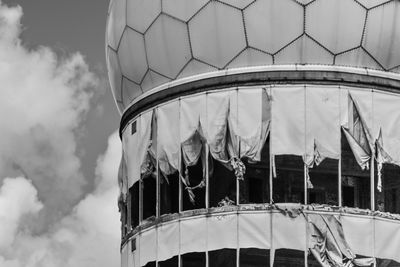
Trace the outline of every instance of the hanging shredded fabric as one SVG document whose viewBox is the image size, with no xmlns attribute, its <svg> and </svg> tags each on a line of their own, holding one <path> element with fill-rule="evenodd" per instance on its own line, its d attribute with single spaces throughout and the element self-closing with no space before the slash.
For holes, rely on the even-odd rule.
<svg viewBox="0 0 400 267">
<path fill-rule="evenodd" d="M 306 170 L 307 184 L 307 188 L 309 189 L 313 189 L 314 187 L 311 181 L 309 174 L 309 168 L 306 164 Z"/>
<path fill-rule="evenodd" d="M 233 157 L 230 159 L 230 163 L 235 173 L 236 178 L 239 180 L 244 180 L 244 175 L 246 171 L 246 168 L 243 162 L 237 157 Z"/>
</svg>

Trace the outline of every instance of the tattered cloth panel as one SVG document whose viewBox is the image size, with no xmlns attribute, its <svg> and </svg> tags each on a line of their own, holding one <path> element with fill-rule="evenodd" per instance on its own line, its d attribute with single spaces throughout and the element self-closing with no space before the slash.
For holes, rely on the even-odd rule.
<svg viewBox="0 0 400 267">
<path fill-rule="evenodd" d="M 366 266 L 372 266 L 375 262 L 375 258 L 357 258 L 355 254 L 354 254 L 346 241 L 340 219 L 337 215 L 323 214 L 324 215 L 316 214 L 304 214 L 308 222 L 309 241 L 308 248 L 311 253 L 318 262 L 324 267 L 338 266 L 339 267 Z"/>
<path fill-rule="evenodd" d="M 118 183 L 120 194 L 119 200 L 126 202 L 127 195 L 128 189 L 128 184 L 127 171 L 125 158 L 123 153 L 125 153 L 122 150 L 122 155 L 118 171 Z"/>
</svg>

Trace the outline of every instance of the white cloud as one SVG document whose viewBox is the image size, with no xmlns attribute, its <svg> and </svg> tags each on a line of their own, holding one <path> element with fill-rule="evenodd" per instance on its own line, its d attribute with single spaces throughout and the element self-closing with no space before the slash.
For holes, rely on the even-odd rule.
<svg viewBox="0 0 400 267">
<path fill-rule="evenodd" d="M 116 132 L 109 139 L 108 148 L 105 154 L 98 159 L 97 176 L 98 185 L 93 193 L 89 194 L 74 207 L 72 212 L 53 225 L 46 233 L 37 236 L 27 229 L 18 229 L 22 224 L 22 219 L 26 214 L 37 215 L 43 204 L 37 200 L 37 191 L 29 181 L 24 178 L 6 178 L 0 190 L 0 223 L 3 227 L 0 231 L 0 266 L 9 267 L 52 267 L 56 266 L 63 267 L 84 267 L 119 266 L 119 249 L 120 239 L 119 230 L 119 216 L 116 203 L 119 189 L 115 183 L 115 175 L 118 165 L 116 161 L 121 155 L 121 145 Z M 10 209 L 14 212 L 9 213 Z"/>
<path fill-rule="evenodd" d="M 117 167 L 121 156 L 121 145 L 116 133 L 110 136 L 107 152 L 98 159 L 95 177 L 95 190 L 87 194 L 83 190 L 86 181 L 81 172 L 81 161 L 77 154 L 76 136 L 86 132 L 82 124 L 90 107 L 92 97 L 101 85 L 100 79 L 90 71 L 82 55 L 78 53 L 60 57 L 48 47 L 41 47 L 34 49 L 27 49 L 20 40 L 22 8 L 7 6 L 0 1 L 0 178 L 0 266 L 5 267 L 100 267 L 119 266 L 119 255 L 120 229 L 117 202 L 118 189 L 116 182 Z"/>
<path fill-rule="evenodd" d="M 90 106 L 90 99 L 100 84 L 99 80 L 89 69 L 82 55 L 78 53 L 59 58 L 50 48 L 42 47 L 33 50 L 29 50 L 23 46 L 19 37 L 21 30 L 20 21 L 23 13 L 21 7 L 8 7 L 0 3 L 0 122 L 0 177 L 14 176 L 24 174 L 28 176 L 38 190 L 40 200 L 45 204 L 41 217 L 44 225 L 64 215 L 83 195 L 82 189 L 86 182 L 80 169 L 82 164 L 76 154 L 77 148 L 75 134 L 80 131 L 80 126 Z"/>
</svg>

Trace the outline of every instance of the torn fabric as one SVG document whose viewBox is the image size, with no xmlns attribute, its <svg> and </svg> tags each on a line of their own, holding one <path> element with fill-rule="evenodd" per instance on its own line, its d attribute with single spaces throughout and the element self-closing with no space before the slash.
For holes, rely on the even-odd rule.
<svg viewBox="0 0 400 267">
<path fill-rule="evenodd" d="M 342 125 L 342 129 L 359 166 L 364 170 L 369 168 L 369 162 L 371 158 L 372 154 L 372 148 L 371 135 L 369 130 L 367 126 L 360 113 L 356 103 L 350 93 L 348 95 L 348 122 L 347 128 Z"/>
<path fill-rule="evenodd" d="M 314 257 L 323 267 L 340 266 L 346 267 L 359 266 L 370 266 L 375 263 L 375 258 L 356 258 L 356 255 L 352 251 L 345 239 L 342 225 L 339 218 L 335 215 L 323 214 L 325 215 L 315 214 L 305 214 L 308 224 L 309 241 L 308 248 Z"/>
<path fill-rule="evenodd" d="M 127 195 L 128 189 L 128 180 L 126 167 L 126 163 L 124 155 L 122 154 L 118 171 L 118 184 L 120 193 L 122 198 L 121 200 L 124 202 L 126 202 Z"/>
<path fill-rule="evenodd" d="M 179 170 L 180 141 L 179 140 L 180 127 L 179 112 L 179 101 L 174 101 L 161 106 L 157 110 L 157 155 L 159 167 L 160 171 L 166 176 L 174 173 Z"/>
</svg>

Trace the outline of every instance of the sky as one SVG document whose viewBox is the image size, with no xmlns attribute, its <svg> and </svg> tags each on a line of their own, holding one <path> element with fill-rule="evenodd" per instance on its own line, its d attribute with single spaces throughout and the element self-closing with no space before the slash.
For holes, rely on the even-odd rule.
<svg viewBox="0 0 400 267">
<path fill-rule="evenodd" d="M 120 117 L 112 99 L 106 73 L 104 49 L 105 24 L 108 0 L 0 0 L 0 207 L 0 266 L 9 267 L 63 266 L 86 267 L 119 266 L 120 225 L 117 204 L 118 189 L 116 176 L 121 154 L 121 146 L 117 131 Z"/>
</svg>

